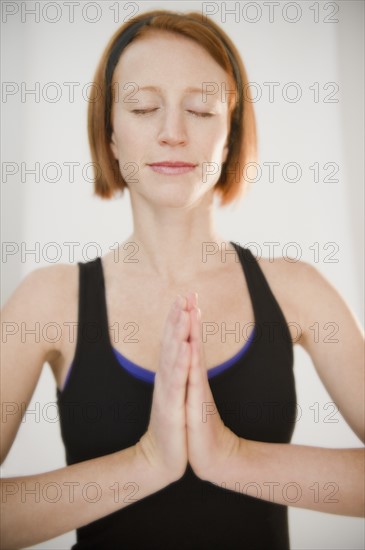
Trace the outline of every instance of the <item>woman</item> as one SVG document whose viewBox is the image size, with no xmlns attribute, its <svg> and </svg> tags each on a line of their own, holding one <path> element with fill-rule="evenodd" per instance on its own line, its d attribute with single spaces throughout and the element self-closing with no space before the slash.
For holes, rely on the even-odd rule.
<svg viewBox="0 0 365 550">
<path fill-rule="evenodd" d="M 255 152 L 255 127 L 252 104 L 242 97 L 248 79 L 236 48 L 218 26 L 198 13 L 183 14 L 159 10 L 141 14 L 121 27 L 108 44 L 96 73 L 94 93 L 89 110 L 89 136 L 93 159 L 96 165 L 95 194 L 106 199 L 128 187 L 135 229 L 116 251 L 88 262 L 36 270 L 27 276 L 3 309 L 3 320 L 30 321 L 36 310 L 39 322 L 78 323 L 77 339 L 63 337 L 59 342 L 8 342 L 2 367 L 2 402 L 29 402 L 44 362 L 49 361 L 56 379 L 62 431 L 68 467 L 44 474 L 3 480 L 3 547 L 19 549 L 77 528 L 76 548 L 281 548 L 289 548 L 287 505 L 357 517 L 363 515 L 363 449 L 334 449 L 289 445 L 296 417 L 296 398 L 293 371 L 293 340 L 307 349 L 325 386 L 355 433 L 364 441 L 364 421 L 361 414 L 363 377 L 362 356 L 363 334 L 356 320 L 336 290 L 309 264 L 277 258 L 274 262 L 255 259 L 249 250 L 221 238 L 214 229 L 212 203 L 216 192 L 224 205 L 238 197 L 244 189 L 243 168 Z M 310 326 L 332 318 L 340 325 L 342 338 L 336 346 L 312 341 Z M 11 414 L 2 426 L 1 457 L 4 461 L 19 428 L 20 414 Z M 38 503 L 22 498 L 22 481 L 26 485 L 62 489 L 55 503 L 41 493 Z M 239 343 L 224 335 L 238 324 Z M 27 370 L 19 368 L 19 356 L 27 356 Z"/>
</svg>

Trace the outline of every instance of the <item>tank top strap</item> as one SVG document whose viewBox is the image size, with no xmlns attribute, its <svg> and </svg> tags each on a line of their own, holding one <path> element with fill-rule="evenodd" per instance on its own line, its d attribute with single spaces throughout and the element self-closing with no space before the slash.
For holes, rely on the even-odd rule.
<svg viewBox="0 0 365 550">
<path fill-rule="evenodd" d="M 87 262 L 78 262 L 79 268 L 79 293 L 78 326 L 77 347 L 75 357 L 80 353 L 82 347 L 83 354 L 84 352 L 92 353 L 98 347 L 108 345 L 108 328 L 105 314 L 104 293 L 104 282 L 102 276 L 101 257 L 96 257 L 95 259 Z"/>
<path fill-rule="evenodd" d="M 272 331 L 273 334 L 279 331 L 282 338 L 292 351 L 292 340 L 286 319 L 282 310 L 270 287 L 268 282 L 256 258 L 249 248 L 243 247 L 236 242 L 230 241 L 236 250 L 240 262 L 244 271 L 249 292 L 251 297 L 255 318 L 255 325 L 260 330 Z"/>
</svg>

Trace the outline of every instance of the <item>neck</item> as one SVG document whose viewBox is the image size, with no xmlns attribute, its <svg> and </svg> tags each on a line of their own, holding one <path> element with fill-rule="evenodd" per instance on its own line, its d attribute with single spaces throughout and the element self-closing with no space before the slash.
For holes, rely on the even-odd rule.
<svg viewBox="0 0 365 550">
<path fill-rule="evenodd" d="M 200 273 L 208 271 L 222 263 L 221 256 L 222 248 L 232 249 L 231 245 L 224 239 L 218 235 L 214 226 L 212 197 L 207 194 L 198 205 L 175 207 L 156 206 L 146 201 L 132 201 L 134 227 L 133 234 L 124 242 L 133 242 L 136 250 L 137 265 L 142 265 L 144 273 L 156 276 L 167 283 L 192 279 Z"/>
</svg>

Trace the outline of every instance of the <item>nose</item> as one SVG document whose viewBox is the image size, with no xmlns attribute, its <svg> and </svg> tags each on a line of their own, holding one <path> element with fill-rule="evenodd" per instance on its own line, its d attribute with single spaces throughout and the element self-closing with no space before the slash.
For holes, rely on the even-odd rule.
<svg viewBox="0 0 365 550">
<path fill-rule="evenodd" d="M 167 109 L 163 114 L 159 131 L 158 140 L 160 144 L 178 145 L 187 143 L 187 138 L 186 127 L 184 119 L 184 114 L 178 109 L 176 108 Z"/>
</svg>

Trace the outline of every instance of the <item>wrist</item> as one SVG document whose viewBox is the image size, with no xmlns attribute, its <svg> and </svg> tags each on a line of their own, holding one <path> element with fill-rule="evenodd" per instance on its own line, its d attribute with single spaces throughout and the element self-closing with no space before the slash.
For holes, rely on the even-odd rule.
<svg viewBox="0 0 365 550">
<path fill-rule="evenodd" d="M 246 454 L 246 448 L 247 440 L 241 438 L 234 434 L 235 437 L 224 460 L 219 463 L 216 463 L 207 474 L 204 478 L 208 482 L 221 484 L 224 480 L 227 482 L 233 473 L 244 469 L 244 461 Z"/>
<path fill-rule="evenodd" d="M 144 440 L 143 441 L 139 440 L 134 446 L 136 467 L 139 471 L 143 472 L 148 477 L 155 480 L 161 487 L 164 487 L 172 482 L 166 470 L 153 456 Z"/>
</svg>

